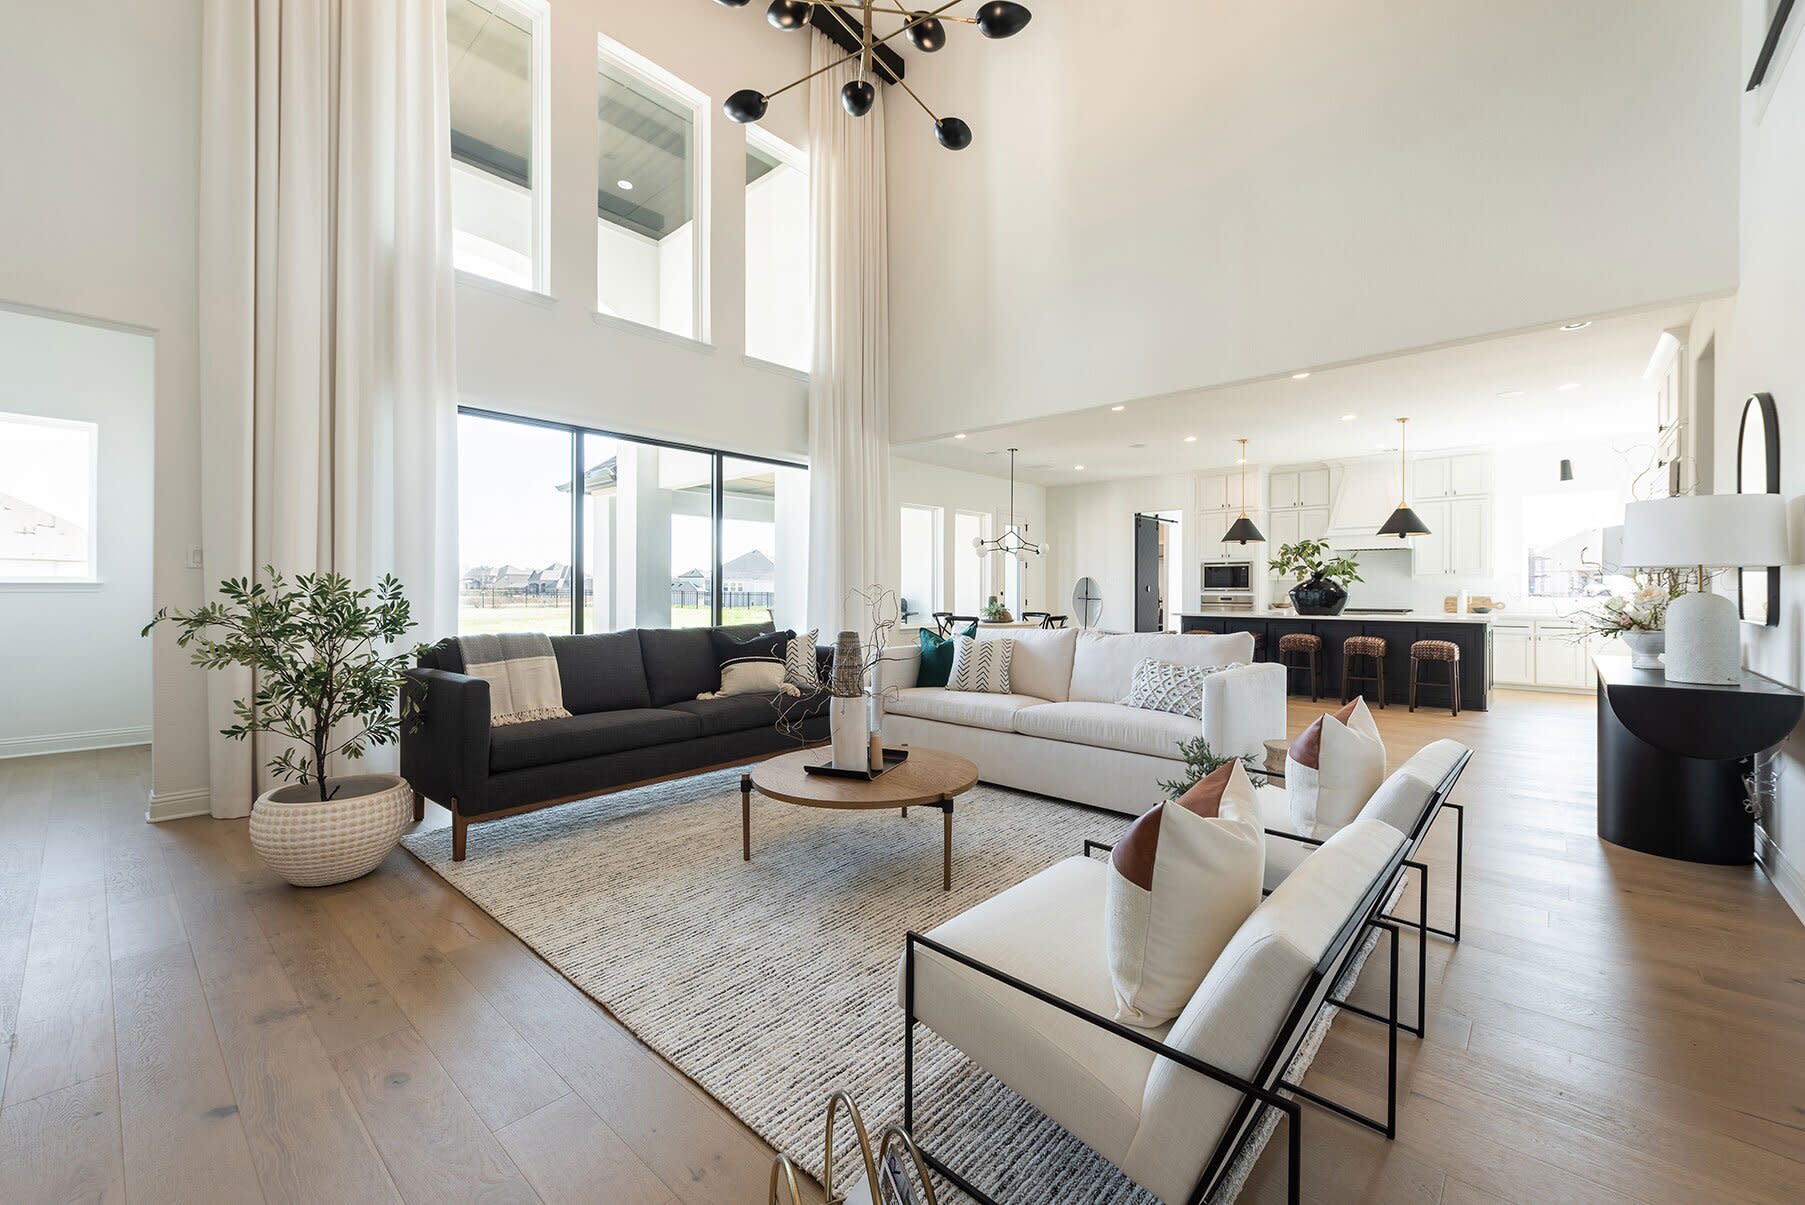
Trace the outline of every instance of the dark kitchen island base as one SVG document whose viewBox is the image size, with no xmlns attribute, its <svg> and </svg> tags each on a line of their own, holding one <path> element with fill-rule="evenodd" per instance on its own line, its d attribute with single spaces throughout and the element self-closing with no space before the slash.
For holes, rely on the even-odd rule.
<svg viewBox="0 0 1805 1205">
<path fill-rule="evenodd" d="M 1260 637 L 1257 659 L 1277 663 L 1279 638 L 1290 633 L 1310 633 L 1322 638 L 1322 698 L 1342 698 L 1342 644 L 1349 636 L 1378 636 L 1388 641 L 1384 674 L 1386 704 L 1409 704 L 1410 646 L 1419 639 L 1449 640 L 1460 648 L 1462 675 L 1461 709 L 1487 710 L 1492 677 L 1489 623 L 1479 617 L 1417 620 L 1405 615 L 1394 619 L 1364 615 L 1302 616 L 1292 613 L 1248 612 L 1205 612 L 1180 615 L 1181 632 L 1251 632 Z M 1434 680 L 1425 679 L 1419 689 L 1418 708 L 1446 708 L 1447 691 L 1439 685 L 1445 666 L 1438 665 L 1426 671 Z M 1309 684 L 1305 674 L 1290 675 L 1290 694 L 1309 696 Z M 1363 690 L 1370 703 L 1377 701 L 1376 686 L 1366 682 Z"/>
</svg>

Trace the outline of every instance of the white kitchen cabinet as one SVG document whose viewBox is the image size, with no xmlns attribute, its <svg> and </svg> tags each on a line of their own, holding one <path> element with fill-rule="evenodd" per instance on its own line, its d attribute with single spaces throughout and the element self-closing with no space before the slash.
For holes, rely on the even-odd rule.
<svg viewBox="0 0 1805 1205">
<path fill-rule="evenodd" d="M 1325 506 L 1301 508 L 1294 513 L 1299 517 L 1299 539 L 1322 540 L 1326 537 L 1329 521 L 1329 509 Z"/>
<path fill-rule="evenodd" d="M 1411 541 L 1413 560 L 1413 574 L 1416 578 L 1444 576 L 1448 573 L 1448 546 L 1450 523 L 1450 502 L 1446 500 L 1417 500 L 1412 507 L 1428 529 L 1428 534 L 1413 537 Z"/>
<path fill-rule="evenodd" d="M 1589 658 L 1586 643 L 1571 629 L 1545 628 L 1538 623 L 1535 641 L 1535 682 L 1536 686 L 1577 689 L 1588 685 Z"/>
<path fill-rule="evenodd" d="M 1265 529 L 1269 544 L 1275 550 L 1280 546 L 1297 542 L 1301 537 L 1301 521 L 1303 512 L 1294 508 L 1272 511 L 1269 520 L 1269 526 Z"/>
<path fill-rule="evenodd" d="M 1488 497 L 1416 501 L 1413 507 L 1428 528 L 1430 533 L 1413 538 L 1413 574 L 1417 577 L 1457 576 L 1485 576 L 1491 573 L 1491 502 Z"/>
<path fill-rule="evenodd" d="M 1410 497 L 1414 500 L 1426 500 L 1487 495 L 1491 488 L 1491 459 L 1486 453 L 1461 453 L 1459 454 L 1421 457 L 1412 463 Z"/>
<path fill-rule="evenodd" d="M 1532 623 L 1506 623 L 1494 622 L 1492 629 L 1492 664 L 1494 684 L 1500 686 L 1531 686 L 1535 684 L 1534 627 Z"/>
<path fill-rule="evenodd" d="M 1228 507 L 1226 478 L 1220 475 L 1203 475 L 1198 478 L 1198 508 L 1203 511 L 1221 510 Z"/>
<path fill-rule="evenodd" d="M 1571 621 L 1555 619 L 1541 620 L 1516 619 L 1493 621 L 1493 683 L 1498 686 L 1584 691 L 1592 686 L 1591 658 L 1603 643 L 1595 638 L 1587 638 Z"/>
<path fill-rule="evenodd" d="M 1310 508 L 1327 508 L 1330 500 L 1330 471 L 1325 467 L 1272 472 L 1269 477 L 1270 505 L 1274 511 L 1301 507 Z"/>
</svg>

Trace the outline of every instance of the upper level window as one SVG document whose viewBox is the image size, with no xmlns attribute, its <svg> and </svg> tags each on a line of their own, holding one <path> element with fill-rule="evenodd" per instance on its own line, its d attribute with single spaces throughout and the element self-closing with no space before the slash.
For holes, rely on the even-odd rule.
<svg viewBox="0 0 1805 1205">
<path fill-rule="evenodd" d="M 93 423 L 0 412 L 0 582 L 96 581 L 97 426 Z"/>
<path fill-rule="evenodd" d="M 810 370 L 812 327 L 812 279 L 809 228 L 809 184 L 806 155 L 755 127 L 747 127 L 745 215 L 746 259 L 746 354 L 805 372 Z"/>
<path fill-rule="evenodd" d="M 706 98 L 639 57 L 605 39 L 601 43 L 598 78 L 599 149 L 597 287 L 597 311 L 690 338 L 707 340 L 701 317 L 705 265 L 702 203 Z"/>
<path fill-rule="evenodd" d="M 453 254 L 456 269 L 525 289 L 546 289 L 544 242 L 547 223 L 545 177 L 546 10 L 542 0 L 447 0 L 451 119 Z"/>
<path fill-rule="evenodd" d="M 1622 522 L 1624 499 L 1613 490 L 1566 490 L 1523 497 L 1523 534 L 1526 553 L 1525 590 L 1529 597 L 1578 598 L 1609 593 L 1601 563 L 1604 527 Z"/>
</svg>

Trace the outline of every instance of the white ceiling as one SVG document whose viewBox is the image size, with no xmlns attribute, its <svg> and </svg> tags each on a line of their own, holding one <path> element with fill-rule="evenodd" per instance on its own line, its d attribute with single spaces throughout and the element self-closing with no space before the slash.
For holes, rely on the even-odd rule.
<svg viewBox="0 0 1805 1205">
<path fill-rule="evenodd" d="M 1007 457 L 998 450 L 1018 446 L 1018 477 L 1046 486 L 1204 470 L 1236 463 L 1236 438 L 1248 438 L 1250 464 L 1299 463 L 1372 454 L 1397 448 L 1397 417 L 1408 417 L 1411 451 L 1545 442 L 1562 437 L 1652 434 L 1655 384 L 1644 376 L 1663 329 L 1686 326 L 1696 306 L 1688 303 L 1595 320 L 1582 331 L 1565 332 L 1550 328 L 1314 371 L 1305 380 L 1284 376 L 1145 399 L 1114 409 L 1108 405 L 1010 425 L 967 427 L 963 440 L 949 436 L 895 447 L 903 457 L 989 474 L 1007 474 Z"/>
</svg>

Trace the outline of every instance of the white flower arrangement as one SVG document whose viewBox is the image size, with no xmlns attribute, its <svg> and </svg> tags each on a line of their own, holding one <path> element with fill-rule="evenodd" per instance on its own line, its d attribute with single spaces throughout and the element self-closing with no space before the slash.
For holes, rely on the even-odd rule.
<svg viewBox="0 0 1805 1205">
<path fill-rule="evenodd" d="M 1666 611 L 1673 599 L 1691 590 L 1693 574 L 1683 571 L 1668 570 L 1636 576 L 1634 590 L 1609 596 L 1596 608 L 1579 611 L 1570 617 L 1588 634 L 1614 636 L 1629 632 L 1663 632 Z"/>
</svg>

